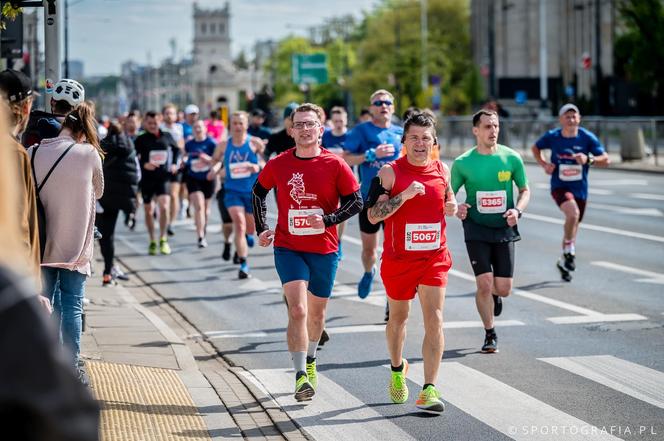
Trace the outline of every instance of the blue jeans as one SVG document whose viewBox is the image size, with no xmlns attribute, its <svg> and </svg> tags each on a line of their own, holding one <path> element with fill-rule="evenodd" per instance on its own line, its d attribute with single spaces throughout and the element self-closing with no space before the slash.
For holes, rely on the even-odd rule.
<svg viewBox="0 0 664 441">
<path fill-rule="evenodd" d="M 58 268 L 42 267 L 43 289 L 43 294 L 50 299 L 54 307 L 54 315 L 58 321 L 61 342 L 72 352 L 74 367 L 77 367 L 80 353 L 80 342 L 82 330 L 82 320 L 84 289 L 87 276 L 79 272 Z"/>
</svg>

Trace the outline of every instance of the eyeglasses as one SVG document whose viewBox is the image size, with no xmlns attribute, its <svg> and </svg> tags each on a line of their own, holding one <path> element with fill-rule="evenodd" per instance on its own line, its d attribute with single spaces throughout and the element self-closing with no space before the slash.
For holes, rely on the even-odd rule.
<svg viewBox="0 0 664 441">
<path fill-rule="evenodd" d="M 306 121 L 302 122 L 297 122 L 293 123 L 293 128 L 296 129 L 311 129 L 315 128 L 319 126 L 319 123 L 315 121 Z"/>
<path fill-rule="evenodd" d="M 389 106 L 393 105 L 393 101 L 389 100 L 376 100 L 372 102 L 372 104 L 373 106 L 380 107 L 383 105 Z"/>
</svg>

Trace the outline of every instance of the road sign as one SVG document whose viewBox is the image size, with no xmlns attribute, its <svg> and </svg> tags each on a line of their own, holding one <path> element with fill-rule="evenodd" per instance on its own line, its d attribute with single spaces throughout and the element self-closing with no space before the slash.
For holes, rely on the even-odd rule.
<svg viewBox="0 0 664 441">
<path fill-rule="evenodd" d="M 517 90 L 515 94 L 515 103 L 521 105 L 526 104 L 527 100 L 527 91 L 521 90 Z"/>
<path fill-rule="evenodd" d="M 295 84 L 324 84 L 328 82 L 327 57 L 325 53 L 316 53 L 312 54 L 292 54 L 292 82 Z"/>
</svg>

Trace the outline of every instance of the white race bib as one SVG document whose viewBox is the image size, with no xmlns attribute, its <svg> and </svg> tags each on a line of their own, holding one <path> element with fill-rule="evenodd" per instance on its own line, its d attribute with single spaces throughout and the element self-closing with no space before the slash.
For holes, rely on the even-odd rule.
<svg viewBox="0 0 664 441">
<path fill-rule="evenodd" d="M 507 199 L 506 190 L 500 190 L 498 191 L 476 191 L 476 204 L 478 212 L 484 214 L 504 213 L 506 211 Z"/>
<path fill-rule="evenodd" d="M 432 223 L 430 224 L 406 224 L 405 229 L 405 249 L 408 251 L 433 250 L 440 248 L 441 223 Z"/>
<path fill-rule="evenodd" d="M 193 159 L 190 164 L 190 165 L 192 172 L 206 172 L 210 170 L 210 164 L 200 159 Z"/>
<path fill-rule="evenodd" d="M 316 214 L 323 215 L 323 210 L 319 208 L 313 209 L 304 209 L 296 210 L 291 208 L 288 212 L 288 219 L 289 233 L 293 235 L 313 235 L 325 233 L 325 228 L 312 228 L 307 219 L 307 215 Z"/>
<path fill-rule="evenodd" d="M 562 181 L 577 181 L 582 180 L 583 176 L 583 166 L 580 164 L 559 164 L 559 179 Z"/>
<path fill-rule="evenodd" d="M 246 178 L 251 176 L 253 172 L 253 163 L 245 161 L 243 162 L 230 163 L 229 166 L 230 177 L 233 179 L 237 179 Z"/>
<path fill-rule="evenodd" d="M 149 162 L 155 165 L 160 166 L 166 164 L 168 160 L 168 151 L 166 150 L 154 150 L 149 152 Z"/>
</svg>

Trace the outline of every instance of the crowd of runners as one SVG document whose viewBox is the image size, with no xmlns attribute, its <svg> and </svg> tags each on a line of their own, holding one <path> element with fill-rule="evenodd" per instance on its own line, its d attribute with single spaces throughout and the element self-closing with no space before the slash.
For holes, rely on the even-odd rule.
<svg viewBox="0 0 664 441">
<path fill-rule="evenodd" d="M 387 391 L 394 404 L 408 401 L 408 361 L 402 356 L 412 299 L 418 294 L 424 322 L 423 354 L 425 383 L 416 400 L 417 408 L 438 413 L 445 408 L 436 384 L 444 350 L 443 315 L 447 279 L 454 260 L 447 246 L 446 224 L 456 216 L 462 223 L 468 257 L 476 278 L 476 306 L 485 330 L 481 352 L 498 352 L 498 339 L 494 323 L 512 289 L 515 261 L 515 242 L 520 240 L 519 224 L 531 196 L 521 154 L 499 143 L 500 121 L 496 111 L 483 108 L 472 117 L 472 131 L 477 143 L 447 166 L 440 159 L 435 116 L 429 110 L 409 109 L 400 125 L 394 116 L 395 100 L 390 92 L 381 88 L 370 95 L 367 119 L 349 130 L 346 109 L 334 106 L 328 113 L 314 103 L 290 104 L 284 110 L 284 129 L 273 133 L 264 126 L 265 114 L 260 110 L 231 112 L 227 128 L 214 113 L 204 121 L 197 106 L 189 105 L 181 113 L 170 103 L 158 111 L 132 112 L 113 121 L 98 123 L 79 83 L 65 78 L 56 85 L 52 114 L 31 112 L 31 84 L 17 71 L 0 72 L 0 90 L 14 115 L 13 136 L 24 141 L 20 169 L 31 163 L 33 170 L 24 177 L 28 205 L 45 205 L 48 229 L 40 249 L 34 228 L 36 216 L 22 211 L 26 242 L 35 274 L 42 273 L 44 307 L 53 304 L 59 315 L 65 344 L 71 347 L 78 367 L 80 324 L 85 279 L 89 274 L 95 219 L 100 231 L 104 265 L 103 284 L 111 284 L 124 276 L 113 264 L 115 223 L 122 212 L 129 227 L 134 229 L 138 207 L 143 205 L 148 255 L 171 255 L 168 239 L 178 218 L 192 217 L 195 233 L 191 246 L 206 248 L 212 197 L 216 197 L 223 224 L 221 259 L 235 263 L 239 280 L 251 277 L 250 251 L 253 246 L 273 246 L 275 268 L 282 285 L 288 309 L 287 342 L 295 373 L 295 400 L 311 400 L 318 386 L 316 349 L 325 338 L 326 309 L 333 290 L 338 264 L 343 257 L 342 238 L 347 221 L 357 214 L 361 239 L 363 274 L 357 284 L 357 294 L 362 300 L 370 295 L 378 272 L 386 292 L 386 337 L 391 369 Z M 561 255 L 557 264 L 563 278 L 569 281 L 575 268 L 575 240 L 586 206 L 589 167 L 608 165 L 608 156 L 595 135 L 580 127 L 580 111 L 571 103 L 559 109 L 560 128 L 545 133 L 532 147 L 534 157 L 551 179 L 551 195 L 565 217 Z M 270 223 L 268 193 L 275 189 L 276 222 Z M 57 188 L 86 188 L 77 196 Z M 71 249 L 55 246 L 55 240 L 65 238 Z M 64 221 L 79 225 L 76 232 L 64 227 Z M 55 167 L 59 168 L 44 188 Z"/>
</svg>

